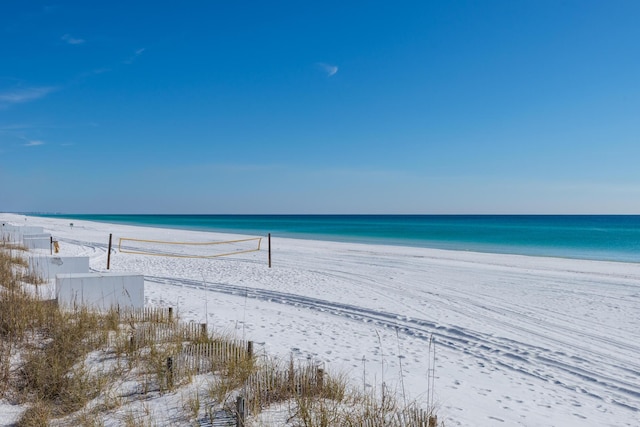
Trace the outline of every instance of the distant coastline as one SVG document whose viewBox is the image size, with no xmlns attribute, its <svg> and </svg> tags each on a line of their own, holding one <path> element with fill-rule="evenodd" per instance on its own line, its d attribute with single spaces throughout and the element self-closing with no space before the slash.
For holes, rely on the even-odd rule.
<svg viewBox="0 0 640 427">
<path fill-rule="evenodd" d="M 222 232 L 253 235 L 265 235 L 269 233 L 280 237 L 316 240 L 420 247 L 466 251 L 628 262 L 640 262 L 640 215 L 311 215 L 188 215 L 162 214 L 158 215 L 138 214 L 29 214 L 36 216 L 166 228 Z"/>
</svg>

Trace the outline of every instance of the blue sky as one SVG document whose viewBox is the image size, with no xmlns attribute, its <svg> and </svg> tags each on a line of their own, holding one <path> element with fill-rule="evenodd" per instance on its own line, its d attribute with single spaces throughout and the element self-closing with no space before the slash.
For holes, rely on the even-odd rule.
<svg viewBox="0 0 640 427">
<path fill-rule="evenodd" d="M 0 6 L 0 211 L 94 213 L 640 213 L 640 1 L 403 1 L 397 2 L 215 1 L 148 2 L 140 1 L 64 1 L 46 2 L 9 0 Z"/>
</svg>

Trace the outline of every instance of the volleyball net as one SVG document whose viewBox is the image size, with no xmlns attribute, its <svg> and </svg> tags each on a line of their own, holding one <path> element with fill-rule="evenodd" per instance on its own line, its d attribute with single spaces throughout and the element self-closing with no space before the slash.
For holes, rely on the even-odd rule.
<svg viewBox="0 0 640 427">
<path fill-rule="evenodd" d="M 236 255 L 246 253 L 260 251 L 261 245 L 262 237 L 249 238 L 236 240 L 207 242 L 180 242 L 153 240 L 148 240 L 124 237 L 120 237 L 117 250 L 121 253 L 182 258 L 213 258 Z"/>
</svg>

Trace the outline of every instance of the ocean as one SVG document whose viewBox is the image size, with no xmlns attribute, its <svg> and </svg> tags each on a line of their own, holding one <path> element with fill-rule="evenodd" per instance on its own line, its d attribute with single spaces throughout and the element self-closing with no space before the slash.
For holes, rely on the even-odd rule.
<svg viewBox="0 0 640 427">
<path fill-rule="evenodd" d="M 481 252 L 632 262 L 640 262 L 640 215 L 287 215 L 79 215 L 63 214 L 42 216 L 125 224 L 181 229 L 226 232 L 259 236 L 266 236 L 269 232 L 274 237 L 300 238 L 305 239 L 409 246 Z"/>
</svg>

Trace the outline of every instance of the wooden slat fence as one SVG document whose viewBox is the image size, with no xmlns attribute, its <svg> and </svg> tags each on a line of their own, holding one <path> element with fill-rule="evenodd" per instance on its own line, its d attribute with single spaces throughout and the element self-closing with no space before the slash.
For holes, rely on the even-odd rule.
<svg viewBox="0 0 640 427">
<path fill-rule="evenodd" d="M 316 363 L 310 362 L 300 363 L 296 365 L 291 361 L 288 367 L 272 367 L 269 369 L 262 369 L 250 376 L 247 380 L 243 388 L 243 394 L 247 402 L 248 407 L 253 408 L 264 408 L 274 403 L 281 402 L 295 395 L 310 394 L 314 394 L 319 395 L 322 391 L 324 380 L 324 370 Z"/>
<path fill-rule="evenodd" d="M 87 338 L 89 343 L 99 345 L 105 344 L 110 347 L 121 348 L 128 346 L 132 348 L 139 348 L 147 345 L 152 342 L 167 342 L 181 339 L 188 340 L 197 340 L 207 336 L 206 325 L 174 322 L 172 308 L 146 308 L 138 309 L 126 308 L 121 308 L 105 313 L 109 316 L 114 316 L 113 320 L 120 326 L 116 331 L 105 329 Z"/>
<path fill-rule="evenodd" d="M 250 345 L 247 341 L 237 340 L 212 340 L 214 341 L 186 345 L 179 354 L 175 356 L 175 375 L 191 375 L 209 372 L 213 372 L 230 363 L 237 363 L 247 360 L 251 357 L 249 350 Z"/>
<path fill-rule="evenodd" d="M 386 420 L 364 420 L 360 427 L 437 427 L 437 417 L 432 415 L 427 411 L 420 408 L 407 408 L 390 415 Z"/>
<path fill-rule="evenodd" d="M 206 324 L 176 322 L 172 317 L 172 313 L 166 309 L 146 309 L 142 310 L 121 310 L 115 314 L 119 317 L 120 329 L 116 332 L 110 332 L 107 342 L 110 346 L 130 345 L 136 348 L 144 347 L 152 343 L 163 343 L 184 341 L 205 341 L 210 339 Z"/>
<path fill-rule="evenodd" d="M 288 399 L 295 395 L 314 395 L 321 398 L 325 381 L 324 369 L 312 362 L 299 364 L 295 367 L 292 361 L 287 369 L 275 368 L 267 370 L 262 370 L 250 376 L 243 388 L 242 394 L 247 402 L 247 407 L 253 410 L 258 410 Z M 410 407 L 387 415 L 384 420 L 376 419 L 363 420 L 359 427 L 437 427 L 437 418 L 428 411 L 415 407 Z"/>
<path fill-rule="evenodd" d="M 135 344 L 139 346 L 151 342 L 168 342 L 180 340 L 185 341 L 205 340 L 209 338 L 205 324 L 187 323 L 142 323 L 136 325 L 132 332 Z"/>
<path fill-rule="evenodd" d="M 153 307 L 144 307 L 142 308 L 119 308 L 117 311 L 120 321 L 143 322 L 170 323 L 174 321 L 172 307 L 167 308 Z"/>
<path fill-rule="evenodd" d="M 182 349 L 167 360 L 168 377 L 173 381 L 181 377 L 216 371 L 230 363 L 247 361 L 253 358 L 253 343 L 249 341 L 221 339 L 212 337 L 208 333 L 206 324 L 176 322 L 171 308 L 145 308 L 141 309 L 119 309 L 117 313 L 119 320 L 124 327 L 117 332 L 110 332 L 107 341 L 112 345 L 127 345 L 139 348 L 154 343 L 182 342 Z M 242 389 L 242 398 L 248 408 L 254 410 L 267 407 L 275 403 L 282 402 L 296 395 L 308 395 L 322 396 L 325 380 L 324 369 L 316 363 L 307 361 L 294 363 L 292 359 L 288 364 L 278 366 L 267 364 L 267 369 L 261 369 L 249 376 Z M 380 419 L 363 420 L 358 427 L 437 427 L 437 418 L 427 411 L 415 406 L 387 415 L 384 420 Z M 228 414 L 210 423 L 201 420 L 200 425 L 239 425 L 236 415 Z M 94 339 L 105 339 L 97 335 Z"/>
</svg>

